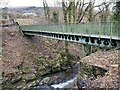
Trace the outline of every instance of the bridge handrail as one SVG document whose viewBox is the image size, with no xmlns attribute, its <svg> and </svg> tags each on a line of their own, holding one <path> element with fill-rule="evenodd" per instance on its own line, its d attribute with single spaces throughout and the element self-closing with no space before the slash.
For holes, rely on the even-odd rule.
<svg viewBox="0 0 120 90">
<path fill-rule="evenodd" d="M 118 36 L 119 38 L 120 28 L 120 21 L 106 21 L 104 22 L 92 22 L 82 23 L 76 24 L 72 23 L 66 24 L 50 24 L 44 25 L 46 24 L 41 25 L 37 24 L 33 25 L 21 25 L 21 28 L 24 30 L 31 30 L 42 31 L 57 32 L 68 33 L 83 34 L 89 34 L 89 35 L 93 34 L 102 35 L 111 36 L 112 39 L 112 36 Z"/>
<path fill-rule="evenodd" d="M 40 23 L 28 24 L 22 24 L 19 26 L 24 26 L 37 25 L 43 26 L 50 25 L 61 25 L 66 24 L 64 25 L 76 24 L 74 25 L 79 24 L 77 25 L 81 24 L 94 23 L 117 23 L 115 22 L 120 23 L 120 21 L 93 21 L 91 22 L 87 22 L 75 23 L 45 23 L 41 24 L 43 23 L 38 24 Z"/>
</svg>

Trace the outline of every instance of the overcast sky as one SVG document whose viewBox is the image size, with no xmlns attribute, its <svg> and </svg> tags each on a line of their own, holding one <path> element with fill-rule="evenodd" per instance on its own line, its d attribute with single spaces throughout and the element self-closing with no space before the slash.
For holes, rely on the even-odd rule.
<svg viewBox="0 0 120 90">
<path fill-rule="evenodd" d="M 0 0 L 0 2 L 4 2 L 2 3 L 7 2 L 8 2 L 7 6 L 10 7 L 15 7 L 28 6 L 39 6 L 37 7 L 42 6 L 43 6 L 43 0 Z M 47 2 L 50 6 L 54 6 L 54 1 L 59 1 L 57 0 L 46 0 Z M 58 0 L 60 1 L 62 0 Z M 6 6 L 6 5 L 5 4 L 5 6 Z"/>
<path fill-rule="evenodd" d="M 6 1 L 7 2 L 9 3 L 4 6 L 11 7 L 15 7 L 28 6 L 39 6 L 37 7 L 43 6 L 43 5 L 42 1 L 44 0 L 0 0 L 0 5 L 2 1 L 3 3 L 2 3 L 3 5 Z M 54 1 L 57 1 L 55 2 L 59 1 L 59 2 L 63 0 L 46 0 L 49 5 L 50 6 L 54 6 L 55 5 Z M 98 0 L 97 4 L 98 3 L 103 0 Z M 107 0 L 105 1 L 109 1 L 111 0 Z M 88 1 L 90 0 L 85 0 Z"/>
</svg>

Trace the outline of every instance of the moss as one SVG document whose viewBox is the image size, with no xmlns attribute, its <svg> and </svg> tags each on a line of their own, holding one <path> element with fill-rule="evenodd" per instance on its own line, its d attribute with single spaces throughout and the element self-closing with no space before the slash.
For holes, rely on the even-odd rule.
<svg viewBox="0 0 120 90">
<path fill-rule="evenodd" d="M 40 57 L 35 60 L 34 61 L 35 64 L 39 65 L 40 64 L 44 64 L 45 58 L 41 57 Z"/>
<path fill-rule="evenodd" d="M 89 76 L 93 76 L 92 71 L 92 66 L 89 65 L 81 60 L 80 61 L 80 72 L 79 70 L 80 74 L 80 77 Z"/>
<path fill-rule="evenodd" d="M 43 68 L 45 69 L 38 70 L 37 75 L 37 77 L 39 77 L 50 73 L 51 72 L 51 68 Z"/>
<path fill-rule="evenodd" d="M 107 71 L 108 70 L 106 70 L 103 68 L 91 65 L 90 65 L 86 63 L 82 60 L 80 60 L 80 67 L 79 74 L 79 78 L 85 78 L 85 76 L 88 77 L 96 77 L 100 75 L 100 76 L 104 76 Z"/>
<path fill-rule="evenodd" d="M 52 64 L 51 67 L 52 65 L 52 71 L 53 73 L 61 70 L 60 68 L 61 66 L 59 60 L 55 60 Z"/>
<path fill-rule="evenodd" d="M 23 72 L 27 72 L 29 69 L 29 65 L 23 64 L 21 69 Z"/>
</svg>

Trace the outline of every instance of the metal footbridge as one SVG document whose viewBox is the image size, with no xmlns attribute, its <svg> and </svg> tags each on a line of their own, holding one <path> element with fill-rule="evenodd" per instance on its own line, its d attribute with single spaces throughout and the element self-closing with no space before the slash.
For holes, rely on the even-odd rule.
<svg viewBox="0 0 120 90">
<path fill-rule="evenodd" d="M 70 41 L 77 42 L 83 44 L 93 45 L 96 46 L 109 48 L 116 47 L 120 47 L 120 22 L 116 21 L 112 22 L 90 22 L 86 23 L 72 24 L 56 24 L 40 25 L 20 25 L 19 27 L 23 34 L 27 36 L 42 36 L 44 37 L 56 39 Z"/>
</svg>

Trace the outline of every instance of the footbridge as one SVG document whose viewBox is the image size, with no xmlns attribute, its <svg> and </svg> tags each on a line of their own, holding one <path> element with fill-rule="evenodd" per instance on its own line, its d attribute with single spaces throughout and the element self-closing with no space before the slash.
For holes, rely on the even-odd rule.
<svg viewBox="0 0 120 90">
<path fill-rule="evenodd" d="M 116 47 L 120 47 L 120 22 L 116 21 L 112 21 L 114 22 L 90 22 L 86 23 L 72 24 L 54 24 L 40 25 L 36 24 L 38 25 L 20 25 L 19 28 L 22 33 L 27 36 L 42 36 L 44 37 L 56 39 L 69 41 L 76 42 L 83 44 L 93 45 L 96 46 L 110 48 Z"/>
</svg>

